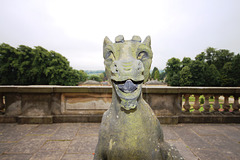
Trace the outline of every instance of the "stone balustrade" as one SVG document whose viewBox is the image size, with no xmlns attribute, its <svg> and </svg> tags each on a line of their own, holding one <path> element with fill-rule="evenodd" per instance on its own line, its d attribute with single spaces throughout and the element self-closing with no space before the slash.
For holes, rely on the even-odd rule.
<svg viewBox="0 0 240 160">
<path fill-rule="evenodd" d="M 111 101 L 112 88 L 109 86 L 78 86 L 74 87 L 66 86 L 0 86 L 0 111 L 2 115 L 0 115 L 0 122 L 36 123 L 70 122 L 100 122 L 103 113 L 107 110 L 110 105 Z M 150 86 L 143 86 L 143 97 L 151 107 L 162 123 L 219 123 L 240 122 L 240 116 L 239 111 L 240 107 L 239 103 L 240 91 L 240 87 L 172 87 Z M 201 104 L 201 100 L 204 96 L 204 104 Z M 182 98 L 184 98 L 184 102 L 182 104 Z M 192 99 L 195 99 L 193 103 Z"/>
</svg>

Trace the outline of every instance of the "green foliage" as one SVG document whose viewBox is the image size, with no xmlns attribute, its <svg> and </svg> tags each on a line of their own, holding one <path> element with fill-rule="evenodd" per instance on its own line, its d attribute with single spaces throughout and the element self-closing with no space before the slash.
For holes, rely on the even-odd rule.
<svg viewBox="0 0 240 160">
<path fill-rule="evenodd" d="M 184 57 L 182 61 L 176 58 L 172 58 L 168 60 L 166 68 L 167 76 L 167 84 L 174 86 L 178 85 L 185 86 L 240 86 L 240 54 L 234 56 L 234 53 L 228 50 L 224 49 L 216 50 L 215 48 L 209 47 L 206 51 L 199 54 L 195 57 L 195 61 L 188 57 Z"/>
<path fill-rule="evenodd" d="M 79 71 L 80 77 L 80 82 L 85 82 L 86 81 L 88 77 L 87 73 L 82 70 Z"/>
<path fill-rule="evenodd" d="M 192 61 L 191 58 L 188 57 L 184 57 L 181 63 L 182 63 L 182 68 L 186 67 L 184 66 L 189 66 Z"/>
<path fill-rule="evenodd" d="M 236 54 L 238 55 L 234 56 L 232 63 L 232 69 L 233 71 L 232 76 L 234 80 L 234 85 L 239 87 L 240 85 L 240 54 Z"/>
<path fill-rule="evenodd" d="M 155 80 L 158 80 L 159 82 L 160 78 L 160 73 L 158 69 L 156 68 L 158 67 L 154 67 L 153 72 L 152 70 L 151 78 Z"/>
<path fill-rule="evenodd" d="M 180 80 L 180 76 L 181 64 L 180 59 L 176 58 L 172 57 L 174 58 L 169 59 L 167 63 L 166 69 L 165 69 L 167 73 L 167 78 L 166 82 L 167 81 L 169 85 L 173 86 L 177 86 L 180 85 L 179 80 Z"/>
<path fill-rule="evenodd" d="M 68 60 L 60 54 L 53 51 L 49 51 L 40 46 L 35 47 L 33 49 L 27 46 L 21 45 L 17 48 L 12 47 L 9 45 L 4 43 L 0 45 L 0 84 L 7 85 L 49 85 L 47 84 L 54 85 L 77 85 L 79 81 L 83 81 L 86 80 L 86 74 L 73 69 L 70 66 Z"/>
<path fill-rule="evenodd" d="M 165 79 L 167 72 L 166 74 L 165 70 L 161 72 L 160 73 L 160 80 L 164 80 L 164 77 Z"/>
<path fill-rule="evenodd" d="M 206 66 L 204 62 L 199 60 L 196 60 L 192 62 L 189 67 L 190 67 L 190 71 L 192 75 L 191 82 L 192 80 L 192 84 L 190 85 L 195 86 L 204 86 L 205 84 L 205 78 L 204 74 L 205 72 Z"/>
<path fill-rule="evenodd" d="M 184 66 L 180 72 L 180 81 L 179 81 L 181 86 L 188 86 L 192 85 L 193 81 L 192 83 L 192 74 L 189 66 L 185 66 L 185 68 Z"/>
<path fill-rule="evenodd" d="M 173 73 L 175 74 L 173 75 L 170 82 L 171 86 L 179 86 L 180 84 L 180 75 L 178 74 Z"/>
<path fill-rule="evenodd" d="M 205 73 L 205 82 L 206 86 L 220 86 L 221 82 L 221 76 L 219 72 L 214 64 L 211 64 L 209 67 L 207 64 L 206 68 L 207 66 Z"/>
<path fill-rule="evenodd" d="M 104 72 L 99 75 L 99 76 L 102 81 L 107 81 L 108 79 L 106 75 L 106 72 Z"/>
<path fill-rule="evenodd" d="M 223 49 L 217 50 L 214 48 L 210 47 L 206 49 L 205 57 L 206 61 L 209 65 L 214 64 L 219 72 L 221 72 L 221 70 L 223 67 L 225 63 L 230 62 L 231 62 L 234 56 L 234 53 L 229 51 L 230 50 Z"/>
<path fill-rule="evenodd" d="M 202 96 L 200 99 L 200 104 L 204 104 L 204 98 Z"/>
<path fill-rule="evenodd" d="M 221 85 L 224 86 L 232 86 L 235 82 L 234 78 L 233 77 L 233 72 L 234 74 L 233 70 L 233 66 L 232 62 L 226 62 L 228 63 L 224 64 L 222 71 L 221 81 L 222 81 Z"/>
<path fill-rule="evenodd" d="M 100 82 L 103 80 L 99 77 L 101 76 L 95 75 L 90 75 L 92 76 L 88 77 L 88 80 L 94 80 Z"/>
</svg>

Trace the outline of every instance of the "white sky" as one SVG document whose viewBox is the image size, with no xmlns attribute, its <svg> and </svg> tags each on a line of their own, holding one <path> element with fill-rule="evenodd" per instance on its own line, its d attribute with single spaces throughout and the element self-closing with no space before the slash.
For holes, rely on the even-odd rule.
<svg viewBox="0 0 240 160">
<path fill-rule="evenodd" d="M 163 70 L 168 59 L 175 57 L 182 59 L 184 57 L 189 57 L 193 58 L 208 47 L 213 47 L 219 49 L 228 49 L 236 54 L 240 52 L 240 0 L 137 0 L 35 0 L 0 0 L 0 43 L 6 43 L 15 47 L 22 44 L 32 47 L 37 46 L 41 46 L 49 50 L 53 50 L 63 55 L 70 61 L 70 65 L 76 69 L 93 70 L 104 69 L 102 54 L 102 46 L 104 37 L 107 36 L 113 41 L 117 35 L 124 35 L 125 39 L 130 39 L 134 35 L 140 35 L 143 41 L 147 35 L 150 35 L 152 40 L 152 49 L 154 54 L 152 68 L 155 66 Z"/>
</svg>

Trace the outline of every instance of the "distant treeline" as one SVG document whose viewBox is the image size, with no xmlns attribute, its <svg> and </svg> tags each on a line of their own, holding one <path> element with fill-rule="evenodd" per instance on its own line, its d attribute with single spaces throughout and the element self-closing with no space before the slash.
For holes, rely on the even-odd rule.
<svg viewBox="0 0 240 160">
<path fill-rule="evenodd" d="M 184 57 L 182 61 L 177 58 L 172 58 L 168 60 L 165 70 L 167 74 L 166 80 L 169 85 L 174 86 L 240 86 L 240 55 L 238 54 L 236 55 L 228 50 L 224 49 L 220 49 L 218 50 L 214 48 L 210 47 L 206 49 L 206 51 L 201 53 L 196 56 L 194 60 L 188 57 Z"/>
<path fill-rule="evenodd" d="M 102 70 L 84 70 L 84 72 L 85 72 L 89 75 L 98 75 L 106 71 Z"/>
</svg>

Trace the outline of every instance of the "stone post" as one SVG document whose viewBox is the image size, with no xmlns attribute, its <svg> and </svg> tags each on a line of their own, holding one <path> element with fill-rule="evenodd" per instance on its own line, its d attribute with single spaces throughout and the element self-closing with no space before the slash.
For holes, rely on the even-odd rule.
<svg viewBox="0 0 240 160">
<path fill-rule="evenodd" d="M 4 108 L 3 99 L 3 95 L 4 94 L 0 93 L 0 110 L 3 110 Z"/>
<path fill-rule="evenodd" d="M 219 112 L 220 107 L 219 100 L 220 95 L 214 95 L 215 100 L 213 105 L 214 111 L 215 112 Z"/>
<path fill-rule="evenodd" d="M 204 95 L 205 99 L 205 102 L 203 106 L 204 110 L 204 112 L 209 112 L 210 107 L 211 107 L 209 103 L 209 99 L 210 95 L 206 94 L 208 95 Z"/>
<path fill-rule="evenodd" d="M 229 102 L 229 95 L 224 95 L 224 102 L 223 106 L 224 112 L 229 112 L 230 107 Z"/>
<path fill-rule="evenodd" d="M 239 113 L 240 105 L 238 99 L 239 99 L 239 95 L 234 95 L 234 102 L 232 107 L 233 109 L 234 114 L 235 113 Z"/>
<path fill-rule="evenodd" d="M 199 112 L 200 106 L 199 99 L 200 95 L 199 94 L 195 94 L 194 97 L 195 97 L 195 101 L 193 106 L 194 110 L 193 113 L 196 114 L 200 114 L 200 110 Z"/>
<path fill-rule="evenodd" d="M 189 112 L 191 105 L 190 107 L 189 100 L 190 94 L 186 94 L 184 95 L 185 99 L 185 102 L 183 106 L 185 110 L 185 112 Z"/>
</svg>

